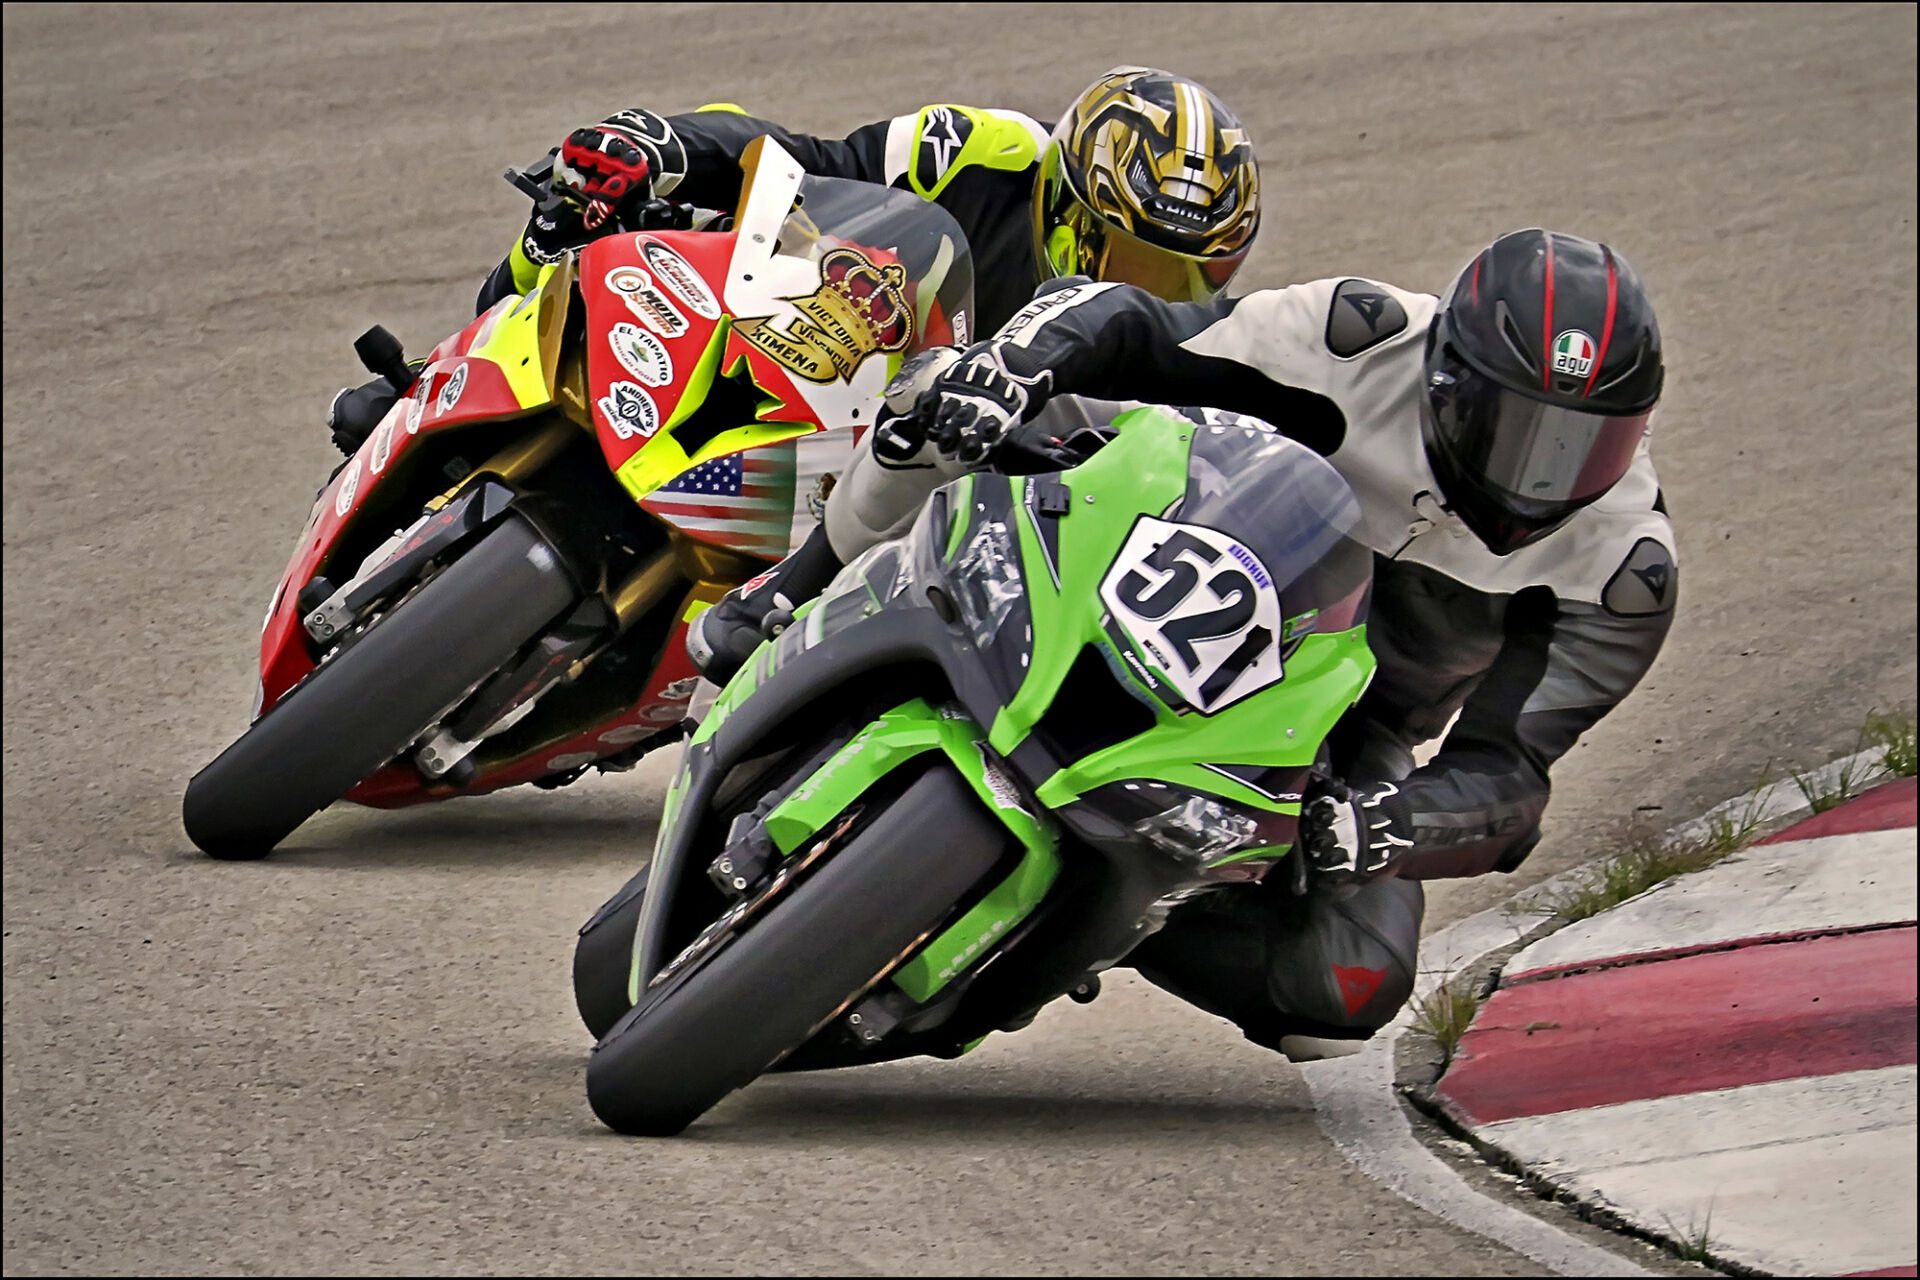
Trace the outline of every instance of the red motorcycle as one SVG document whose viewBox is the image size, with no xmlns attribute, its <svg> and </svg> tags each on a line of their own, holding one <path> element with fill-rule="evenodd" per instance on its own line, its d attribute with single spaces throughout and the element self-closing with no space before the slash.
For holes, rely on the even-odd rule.
<svg viewBox="0 0 1920 1280">
<path fill-rule="evenodd" d="M 261 639 L 258 701 L 252 726 L 189 782 L 182 819 L 193 843 L 216 858 L 259 858 L 336 798 L 387 809 L 530 783 L 563 786 L 590 768 L 620 769 L 680 735 L 697 676 L 684 651 L 685 627 L 702 609 L 773 564 L 805 529 L 811 498 L 797 477 L 838 455 L 871 422 L 884 386 L 904 358 L 928 346 L 967 340 L 973 273 L 964 234 L 944 211 L 905 192 L 811 175 L 765 138 L 748 148 L 740 206 L 729 231 L 620 231 L 564 257 L 524 296 L 507 298 L 434 348 L 416 379 L 395 339 L 377 327 L 355 344 L 365 364 L 410 390 L 322 489 L 268 611 Z"/>
</svg>

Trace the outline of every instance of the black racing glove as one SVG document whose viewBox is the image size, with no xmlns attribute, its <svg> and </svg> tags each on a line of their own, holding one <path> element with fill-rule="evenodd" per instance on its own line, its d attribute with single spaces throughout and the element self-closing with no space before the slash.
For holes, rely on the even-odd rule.
<svg viewBox="0 0 1920 1280">
<path fill-rule="evenodd" d="M 870 447 L 882 465 L 892 468 L 932 465 L 917 459 L 931 432 L 933 413 L 939 403 L 931 388 L 961 357 L 961 348 L 943 345 L 923 351 L 906 360 L 884 389 L 882 407 L 876 418 Z"/>
<path fill-rule="evenodd" d="M 998 348 L 990 342 L 975 347 L 936 381 L 914 412 L 931 414 L 931 436 L 940 452 L 970 465 L 983 461 L 1009 430 L 1023 422 L 1029 409 L 1031 383 L 1014 376 L 1008 369 Z M 1051 383 L 1051 370 L 1042 375 L 1047 383 Z M 937 403 L 927 402 L 928 397 L 937 397 Z"/>
<path fill-rule="evenodd" d="M 1310 869 L 1324 878 L 1343 883 L 1363 883 L 1390 873 L 1412 847 L 1410 813 L 1398 787 L 1390 782 L 1356 790 L 1335 779 L 1317 780 L 1306 790 L 1297 835 Z"/>
</svg>

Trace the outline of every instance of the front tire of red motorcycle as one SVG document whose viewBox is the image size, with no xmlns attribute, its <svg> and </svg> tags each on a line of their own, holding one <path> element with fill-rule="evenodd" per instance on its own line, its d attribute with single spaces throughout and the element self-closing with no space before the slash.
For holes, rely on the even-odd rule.
<svg viewBox="0 0 1920 1280">
<path fill-rule="evenodd" d="M 183 826 L 195 845 L 216 859 L 241 860 L 262 858 L 297 827 L 407 747 L 470 688 L 505 663 L 577 597 L 572 581 L 549 547 L 525 520 L 510 515 L 473 547 L 275 706 L 190 781 L 181 806 Z"/>
<path fill-rule="evenodd" d="M 649 1136 L 675 1136 L 729 1093 L 751 1082 L 808 1038 L 945 919 L 962 896 L 994 868 L 1008 837 L 953 768 L 941 764 L 913 783 L 891 806 L 680 985 L 625 1015 L 594 1048 L 587 1069 L 588 1100 L 600 1120 L 618 1132 Z"/>
</svg>

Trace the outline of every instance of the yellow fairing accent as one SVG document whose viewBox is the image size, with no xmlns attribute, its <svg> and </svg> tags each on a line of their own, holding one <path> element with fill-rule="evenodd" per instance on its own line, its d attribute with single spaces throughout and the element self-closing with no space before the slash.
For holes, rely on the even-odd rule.
<svg viewBox="0 0 1920 1280">
<path fill-rule="evenodd" d="M 570 258 L 541 269 L 539 284 L 493 327 L 485 342 L 468 351 L 468 358 L 485 360 L 501 369 L 519 406 L 525 411 L 551 404 L 558 363 L 560 340 L 573 278 L 573 264 Z"/>
<path fill-rule="evenodd" d="M 1033 136 L 1024 126 L 977 109 L 956 104 L 934 104 L 967 116 L 973 127 L 961 151 L 931 188 L 923 187 L 915 175 L 917 166 L 910 160 L 907 172 L 911 188 L 925 199 L 935 199 L 965 167 L 976 166 L 997 170 L 1020 171 L 1034 164 L 1038 153 L 1038 146 Z M 920 112 L 914 137 L 916 150 L 927 125 L 928 106 Z"/>
<path fill-rule="evenodd" d="M 810 424 L 752 423 L 717 434 L 690 458 L 676 439 L 664 429 L 616 471 L 620 482 L 636 500 L 643 499 L 692 468 L 719 457 L 808 435 L 815 430 Z"/>
<path fill-rule="evenodd" d="M 690 376 L 685 391 L 667 421 L 651 440 L 617 469 L 616 477 L 637 502 L 687 471 L 715 458 L 811 434 L 815 428 L 809 423 L 776 423 L 754 422 L 718 433 L 689 458 L 672 431 L 706 401 L 730 334 L 730 319 L 723 318 Z M 782 402 L 768 395 L 761 404 L 761 412 L 777 411 Z M 742 355 L 728 372 L 730 377 L 748 362 Z"/>
<path fill-rule="evenodd" d="M 724 112 L 742 115 L 751 115 L 744 108 L 732 103 L 709 103 L 696 108 L 696 112 Z"/>
</svg>

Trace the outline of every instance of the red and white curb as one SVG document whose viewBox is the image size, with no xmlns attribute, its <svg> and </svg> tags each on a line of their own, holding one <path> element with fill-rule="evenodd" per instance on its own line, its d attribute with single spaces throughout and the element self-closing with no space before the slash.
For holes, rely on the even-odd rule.
<svg viewBox="0 0 1920 1280">
<path fill-rule="evenodd" d="M 1318 1125 L 1337 1149 L 1361 1171 L 1416 1206 L 1514 1250 L 1556 1274 L 1634 1276 L 1652 1275 L 1621 1253 L 1597 1247 L 1544 1220 L 1474 1189 L 1416 1136 L 1395 1091 L 1395 1053 L 1399 1038 L 1409 1030 L 1413 1017 L 1411 1004 L 1355 1056 L 1303 1064 L 1301 1071 L 1313 1097 Z M 1424 937 L 1416 994 L 1427 994 L 1464 966 L 1515 942 L 1517 933 L 1509 908 L 1517 902 L 1554 893 L 1586 874 L 1578 866 L 1524 891 L 1512 902 L 1477 913 Z M 1805 811 L 1796 788 L 1774 784 L 1729 801 L 1675 831 L 1676 838 L 1704 834 L 1716 817 L 1776 821 Z M 1824 791 L 1879 765 L 1881 751 L 1877 748 L 1828 764 L 1808 777 L 1809 787 Z"/>
<path fill-rule="evenodd" d="M 1436 1089 L 1436 1100 L 1455 1121 L 1533 1175 L 1640 1230 L 1673 1238 L 1704 1237 L 1711 1257 L 1724 1264 L 1780 1275 L 1916 1274 L 1916 856 L 1914 780 L 1905 778 L 1796 825 L 1704 871 L 1673 879 L 1607 912 L 1539 940 L 1512 957 Z"/>
</svg>

